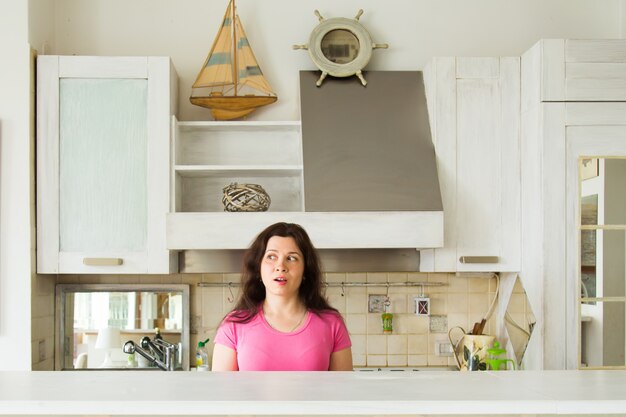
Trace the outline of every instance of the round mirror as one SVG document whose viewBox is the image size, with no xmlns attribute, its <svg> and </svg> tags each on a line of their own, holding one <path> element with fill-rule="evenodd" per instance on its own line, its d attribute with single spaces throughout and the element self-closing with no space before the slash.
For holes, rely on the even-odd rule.
<svg viewBox="0 0 626 417">
<path fill-rule="evenodd" d="M 323 55 L 331 62 L 339 64 L 345 64 L 353 61 L 359 55 L 360 44 L 357 36 L 349 30 L 341 29 L 336 29 L 330 31 L 323 36 L 321 43 L 321 50 Z"/>
<path fill-rule="evenodd" d="M 335 77 L 345 77 L 356 75 L 364 87 L 367 83 L 361 71 L 370 60 L 373 49 L 382 48 L 387 48 L 387 44 L 374 44 L 367 30 L 359 23 L 358 19 L 362 13 L 360 9 L 355 19 L 337 18 L 325 19 L 316 11 L 320 23 L 311 32 L 308 45 L 294 45 L 294 49 L 307 49 L 313 62 L 322 72 L 315 85 L 320 86 L 327 75 Z"/>
</svg>

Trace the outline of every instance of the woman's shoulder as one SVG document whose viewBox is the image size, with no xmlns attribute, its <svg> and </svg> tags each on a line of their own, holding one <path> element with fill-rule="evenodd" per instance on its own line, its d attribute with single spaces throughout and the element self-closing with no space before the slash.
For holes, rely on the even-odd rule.
<svg viewBox="0 0 626 417">
<path fill-rule="evenodd" d="M 335 310 L 326 309 L 324 310 L 313 311 L 313 313 L 325 321 L 339 321 L 343 322 L 343 318 L 341 314 L 337 311 Z"/>
<path fill-rule="evenodd" d="M 233 310 L 224 316 L 223 322 L 241 323 L 245 323 L 250 321 L 254 319 L 258 315 L 258 311 L 254 312 L 247 310 Z"/>
<path fill-rule="evenodd" d="M 338 311 L 332 310 L 322 310 L 318 311 L 314 311 L 312 315 L 311 324 L 314 328 L 328 332 L 336 337 L 347 334 L 348 330 L 342 315 Z"/>
</svg>

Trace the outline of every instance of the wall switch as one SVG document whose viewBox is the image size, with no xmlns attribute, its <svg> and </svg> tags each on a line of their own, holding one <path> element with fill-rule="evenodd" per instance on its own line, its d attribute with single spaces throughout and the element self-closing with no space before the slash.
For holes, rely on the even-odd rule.
<svg viewBox="0 0 626 417">
<path fill-rule="evenodd" d="M 435 341 L 435 356 L 449 357 L 453 356 L 453 352 L 452 345 L 450 342 L 442 341 Z"/>
</svg>

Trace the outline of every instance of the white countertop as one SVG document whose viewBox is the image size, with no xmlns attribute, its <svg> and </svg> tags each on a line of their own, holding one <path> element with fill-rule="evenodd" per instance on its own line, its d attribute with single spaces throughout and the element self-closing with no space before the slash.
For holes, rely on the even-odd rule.
<svg viewBox="0 0 626 417">
<path fill-rule="evenodd" d="M 60 372 L 0 372 L 0 414 L 129 415 L 304 415 L 335 415 L 489 414 L 626 414 L 626 371 L 526 371 L 478 372 L 402 372 L 398 373 L 338 372 L 232 372 L 227 373 L 139 371 L 64 371 Z"/>
</svg>

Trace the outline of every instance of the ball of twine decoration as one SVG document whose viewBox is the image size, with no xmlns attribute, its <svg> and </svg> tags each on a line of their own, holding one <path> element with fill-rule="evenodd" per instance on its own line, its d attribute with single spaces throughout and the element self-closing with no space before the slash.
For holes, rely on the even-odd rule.
<svg viewBox="0 0 626 417">
<path fill-rule="evenodd" d="M 270 197 L 260 184 L 244 184 L 232 183 L 223 188 L 223 193 L 222 202 L 224 206 L 224 211 L 233 212 L 254 212 L 267 211 L 270 205 L 271 201 Z"/>
</svg>

